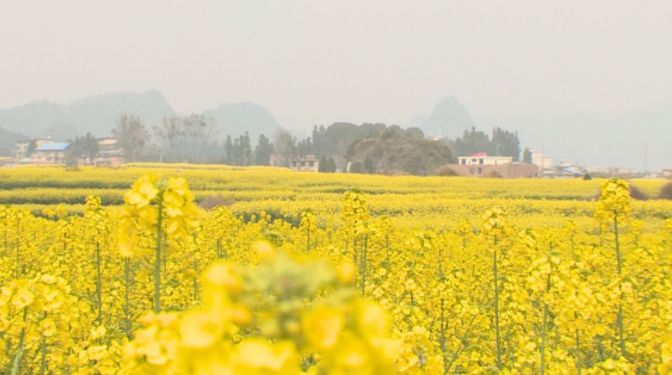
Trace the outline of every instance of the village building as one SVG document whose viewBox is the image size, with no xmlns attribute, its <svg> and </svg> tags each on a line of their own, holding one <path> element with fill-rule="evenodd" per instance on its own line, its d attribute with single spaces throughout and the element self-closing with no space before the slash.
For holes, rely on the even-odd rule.
<svg viewBox="0 0 672 375">
<path fill-rule="evenodd" d="M 489 156 L 486 152 L 481 152 L 468 156 L 462 156 L 458 157 L 458 164 L 461 165 L 473 166 L 478 165 L 484 166 L 485 165 L 504 165 L 513 163 L 513 158 L 504 156 Z"/>
<path fill-rule="evenodd" d="M 540 152 L 534 151 L 531 154 L 531 158 L 532 164 L 537 165 L 540 169 L 545 170 L 554 168 L 553 167 L 553 159 L 549 158 L 545 156 L 544 152 Z"/>
<path fill-rule="evenodd" d="M 483 152 L 467 156 L 462 156 L 458 157 L 458 164 L 452 164 L 444 166 L 441 169 L 448 171 L 453 174 L 461 176 L 472 177 L 520 178 L 532 178 L 539 177 L 541 169 L 537 166 L 533 164 L 514 163 L 512 157 L 500 156 L 490 156 Z"/>
<path fill-rule="evenodd" d="M 272 153 L 270 157 L 269 165 L 275 167 L 287 167 L 288 165 L 287 158 L 282 155 L 278 153 Z"/>
<path fill-rule="evenodd" d="M 38 148 L 42 145 L 48 143 L 53 143 L 53 141 L 48 139 L 34 139 L 32 140 L 26 140 L 20 141 L 16 143 L 16 154 L 15 159 L 17 162 L 30 163 L 32 154 Z"/>
<path fill-rule="evenodd" d="M 49 142 L 40 144 L 35 150 L 30 157 L 30 162 L 33 164 L 63 164 L 65 157 L 65 153 L 70 144 L 71 143 L 59 142 Z"/>
<path fill-rule="evenodd" d="M 311 154 L 303 156 L 289 159 L 289 168 L 293 170 L 301 171 L 305 171 L 318 172 L 319 170 L 319 159 L 314 155 Z"/>
<path fill-rule="evenodd" d="M 101 138 L 96 141 L 98 141 L 98 156 L 94 159 L 93 164 L 100 166 L 117 166 L 125 164 L 124 151 L 120 144 L 118 138 Z"/>
<path fill-rule="evenodd" d="M 15 163 L 26 164 L 37 164 L 41 165 L 54 164 L 64 164 L 66 161 L 66 152 L 71 143 L 63 142 L 56 142 L 49 140 L 27 140 L 16 143 L 16 152 Z M 123 147 L 122 149 L 117 138 L 102 138 L 97 139 L 98 147 L 98 152 L 94 159 L 78 158 L 77 165 L 116 166 L 121 165 L 125 163 Z"/>
</svg>

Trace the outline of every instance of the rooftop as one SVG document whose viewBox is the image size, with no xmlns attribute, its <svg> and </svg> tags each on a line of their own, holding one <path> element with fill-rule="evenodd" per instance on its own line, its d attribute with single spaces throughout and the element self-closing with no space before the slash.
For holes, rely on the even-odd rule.
<svg viewBox="0 0 672 375">
<path fill-rule="evenodd" d="M 102 146 L 115 146 L 119 143 L 118 140 L 119 139 L 103 139 L 98 141 L 98 144 Z"/>
<path fill-rule="evenodd" d="M 494 158 L 505 159 L 512 158 L 509 156 L 490 156 L 485 152 L 479 152 L 469 156 L 458 156 L 461 158 Z"/>
<path fill-rule="evenodd" d="M 52 142 L 50 143 L 45 143 L 39 146 L 36 150 L 37 151 L 65 151 L 70 144 L 69 143 L 57 142 Z"/>
</svg>

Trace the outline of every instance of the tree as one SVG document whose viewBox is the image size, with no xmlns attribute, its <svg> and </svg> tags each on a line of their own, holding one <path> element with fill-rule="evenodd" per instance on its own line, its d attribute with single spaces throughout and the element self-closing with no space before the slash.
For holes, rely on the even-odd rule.
<svg viewBox="0 0 672 375">
<path fill-rule="evenodd" d="M 265 135 L 261 134 L 259 137 L 254 153 L 255 159 L 255 165 L 270 165 L 270 161 L 274 148 L 270 141 Z"/>
<path fill-rule="evenodd" d="M 532 164 L 533 163 L 532 156 L 532 152 L 529 148 L 525 148 L 524 152 L 523 153 L 523 162 L 528 164 Z"/>
<path fill-rule="evenodd" d="M 213 132 L 214 124 L 213 120 L 201 115 L 194 114 L 185 117 L 173 116 L 164 119 L 162 126 L 154 128 L 155 136 L 159 142 L 161 150 L 161 161 L 197 162 L 202 163 L 210 160 L 209 155 L 218 153 L 210 151 L 217 147 L 215 142 L 211 141 Z"/>
<path fill-rule="evenodd" d="M 420 128 L 416 127 L 411 127 L 404 130 L 404 135 L 410 137 L 414 138 L 423 139 L 424 137 L 424 133 Z"/>
<path fill-rule="evenodd" d="M 520 144 L 517 132 L 512 132 L 498 128 L 493 129 L 491 138 L 484 132 L 472 127 L 472 129 L 464 132 L 462 137 L 448 142 L 454 153 L 460 156 L 466 156 L 481 152 L 485 152 L 491 155 L 500 156 L 509 156 L 513 158 L 513 161 L 520 161 Z"/>
<path fill-rule="evenodd" d="M 496 156 L 511 156 L 516 163 L 520 160 L 520 144 L 517 132 L 511 132 L 497 127 L 493 130 L 491 150 Z"/>
<path fill-rule="evenodd" d="M 163 162 L 165 157 L 169 161 L 175 156 L 177 145 L 184 133 L 183 125 L 181 119 L 177 116 L 172 116 L 170 117 L 164 118 L 162 125 L 159 127 L 154 127 L 154 134 L 158 141 L 159 145 L 161 151 L 159 161 Z"/>
<path fill-rule="evenodd" d="M 227 164 L 232 164 L 233 162 L 233 143 L 231 135 L 227 135 L 223 148 L 224 148 L 224 163 Z"/>
<path fill-rule="evenodd" d="M 252 155 L 253 151 L 251 145 L 250 137 L 248 132 L 246 131 L 244 135 L 240 137 L 240 145 L 241 149 L 242 161 L 241 165 L 251 165 L 252 161 Z"/>
<path fill-rule="evenodd" d="M 30 140 L 28 146 L 25 157 L 29 157 L 34 153 L 37 148 L 37 141 L 35 140 Z"/>
<path fill-rule="evenodd" d="M 465 156 L 480 152 L 492 153 L 491 148 L 492 150 L 490 139 L 486 133 L 478 130 L 474 127 L 470 130 L 466 130 L 461 138 L 457 138 L 449 144 L 457 156 Z"/>
<path fill-rule="evenodd" d="M 350 171 L 357 173 L 390 173 L 394 174 L 403 173 L 418 175 L 427 175 L 434 174 L 439 167 L 454 161 L 451 149 L 443 142 L 414 137 L 410 137 L 402 132 L 392 136 L 387 131 L 376 137 L 367 138 L 357 141 L 350 146 L 346 158 L 351 164 Z"/>
<path fill-rule="evenodd" d="M 85 159 L 89 164 L 98 154 L 99 150 L 98 141 L 91 133 L 87 133 L 84 137 L 76 137 L 75 140 L 71 140 L 69 146 L 65 151 L 64 160 L 67 166 L 77 166 L 79 159 Z"/>
<path fill-rule="evenodd" d="M 181 146 L 181 153 L 184 161 L 202 163 L 208 161 L 207 157 L 214 131 L 214 120 L 198 114 L 193 114 L 183 118 L 181 120 L 184 133 Z"/>
<path fill-rule="evenodd" d="M 146 129 L 144 122 L 137 116 L 123 113 L 117 122 L 116 127 L 112 130 L 112 134 L 119 139 L 119 144 L 123 148 L 126 161 L 135 162 L 149 141 L 149 134 Z"/>
<path fill-rule="evenodd" d="M 275 135 L 274 145 L 275 147 L 275 151 L 280 154 L 283 159 L 286 167 L 288 162 L 292 157 L 296 156 L 296 140 L 287 130 L 283 129 L 278 129 Z"/>
<path fill-rule="evenodd" d="M 328 173 L 332 173 L 336 171 L 336 163 L 333 157 L 322 155 L 319 160 L 319 164 L 318 171 L 321 172 Z"/>
</svg>

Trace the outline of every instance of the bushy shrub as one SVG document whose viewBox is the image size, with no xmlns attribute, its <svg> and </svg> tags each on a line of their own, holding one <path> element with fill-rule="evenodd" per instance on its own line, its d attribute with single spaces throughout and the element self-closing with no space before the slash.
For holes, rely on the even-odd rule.
<svg viewBox="0 0 672 375">
<path fill-rule="evenodd" d="M 630 195 L 632 199 L 639 200 L 648 200 L 649 198 L 644 192 L 632 184 L 630 187 Z"/>
<path fill-rule="evenodd" d="M 451 177 L 455 176 L 459 176 L 459 175 L 454 169 L 449 166 L 442 166 L 437 169 L 436 174 L 438 176 Z"/>
<path fill-rule="evenodd" d="M 659 199 L 663 199 L 672 200 L 672 182 L 666 184 L 661 190 L 659 194 Z"/>
</svg>

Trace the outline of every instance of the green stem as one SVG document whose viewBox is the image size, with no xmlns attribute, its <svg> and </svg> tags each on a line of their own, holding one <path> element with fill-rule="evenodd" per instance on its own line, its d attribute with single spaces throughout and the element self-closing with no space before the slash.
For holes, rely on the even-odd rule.
<svg viewBox="0 0 672 375">
<path fill-rule="evenodd" d="M 96 272 L 97 276 L 96 283 L 96 291 L 98 306 L 98 316 L 97 318 L 100 323 L 102 320 L 102 307 L 103 303 L 102 298 L 102 270 L 101 272 L 102 263 L 100 251 L 100 245 L 98 241 L 96 241 L 95 257 L 96 265 Z"/>
<path fill-rule="evenodd" d="M 448 374 L 449 366 L 446 340 L 445 329 L 444 305 L 444 300 L 442 297 L 441 301 L 440 320 L 440 331 L 439 342 L 442 355 L 443 362 L 444 374 Z"/>
<path fill-rule="evenodd" d="M 47 348 L 45 336 L 41 338 L 40 351 L 40 358 L 41 356 L 40 365 L 40 374 L 43 375 L 47 374 L 47 361 L 46 357 L 47 353 Z"/>
<path fill-rule="evenodd" d="M 124 323 L 124 327 L 126 334 L 129 339 L 131 338 L 131 331 L 130 308 L 130 281 L 130 259 L 125 257 L 124 270 L 124 281 L 125 285 L 124 300 L 124 315 L 125 319 Z"/>
<path fill-rule="evenodd" d="M 580 375 L 582 371 L 581 360 L 580 339 L 579 332 L 578 328 L 575 328 L 575 336 L 576 356 L 576 363 L 577 373 Z M 577 318 L 577 314 L 575 312 L 575 319 Z"/>
<path fill-rule="evenodd" d="M 19 341 L 17 348 L 17 350 L 12 362 L 11 375 L 16 375 L 20 374 L 23 355 L 24 353 L 25 330 L 25 326 L 20 332 Z M 25 324 L 27 315 L 27 308 L 24 308 L 23 315 L 23 320 Z"/>
<path fill-rule="evenodd" d="M 544 303 L 543 321 L 540 350 L 540 374 L 543 375 L 545 372 L 545 353 L 546 349 L 547 329 L 548 321 L 549 307 L 547 303 Z M 551 278 L 549 274 L 547 281 L 547 285 L 546 292 L 550 291 L 551 283 Z"/>
<path fill-rule="evenodd" d="M 153 310 L 157 313 L 161 311 L 160 299 L 161 293 L 161 274 L 162 252 L 162 240 L 163 232 L 162 234 L 163 211 L 163 203 L 161 198 L 159 198 L 158 207 L 158 215 L 156 231 L 156 255 L 154 269 L 154 291 Z"/>
<path fill-rule="evenodd" d="M 386 256 L 386 264 L 388 267 L 389 269 L 390 263 L 390 248 L 389 233 L 386 232 L 385 236 Z"/>
<path fill-rule="evenodd" d="M 493 272 L 494 278 L 495 300 L 495 331 L 496 335 L 497 365 L 498 370 L 503 370 L 502 359 L 502 353 L 500 332 L 499 309 L 499 292 L 498 279 L 497 256 L 497 240 L 496 236 L 494 240 L 495 248 L 493 254 Z"/>
<path fill-rule="evenodd" d="M 15 278 L 19 278 L 21 276 L 20 265 L 21 264 L 20 241 L 21 237 L 20 232 L 20 220 L 21 219 L 17 218 L 16 235 L 16 263 Z"/>
<path fill-rule="evenodd" d="M 366 277 L 367 267 L 367 257 L 368 237 L 368 233 L 364 238 L 362 251 L 360 257 L 361 288 L 361 295 L 364 296 L 365 294 Z"/>
<path fill-rule="evenodd" d="M 623 358 L 627 358 L 627 353 L 625 344 L 624 333 L 623 311 L 622 304 L 622 282 L 621 278 L 622 272 L 622 257 L 620 245 L 620 237 L 618 221 L 618 213 L 614 211 L 614 228 L 615 244 L 617 259 L 617 267 L 619 282 L 619 291 L 621 291 L 621 299 L 619 299 L 618 313 L 617 318 L 617 322 L 619 338 L 619 343 L 621 355 Z"/>
</svg>

